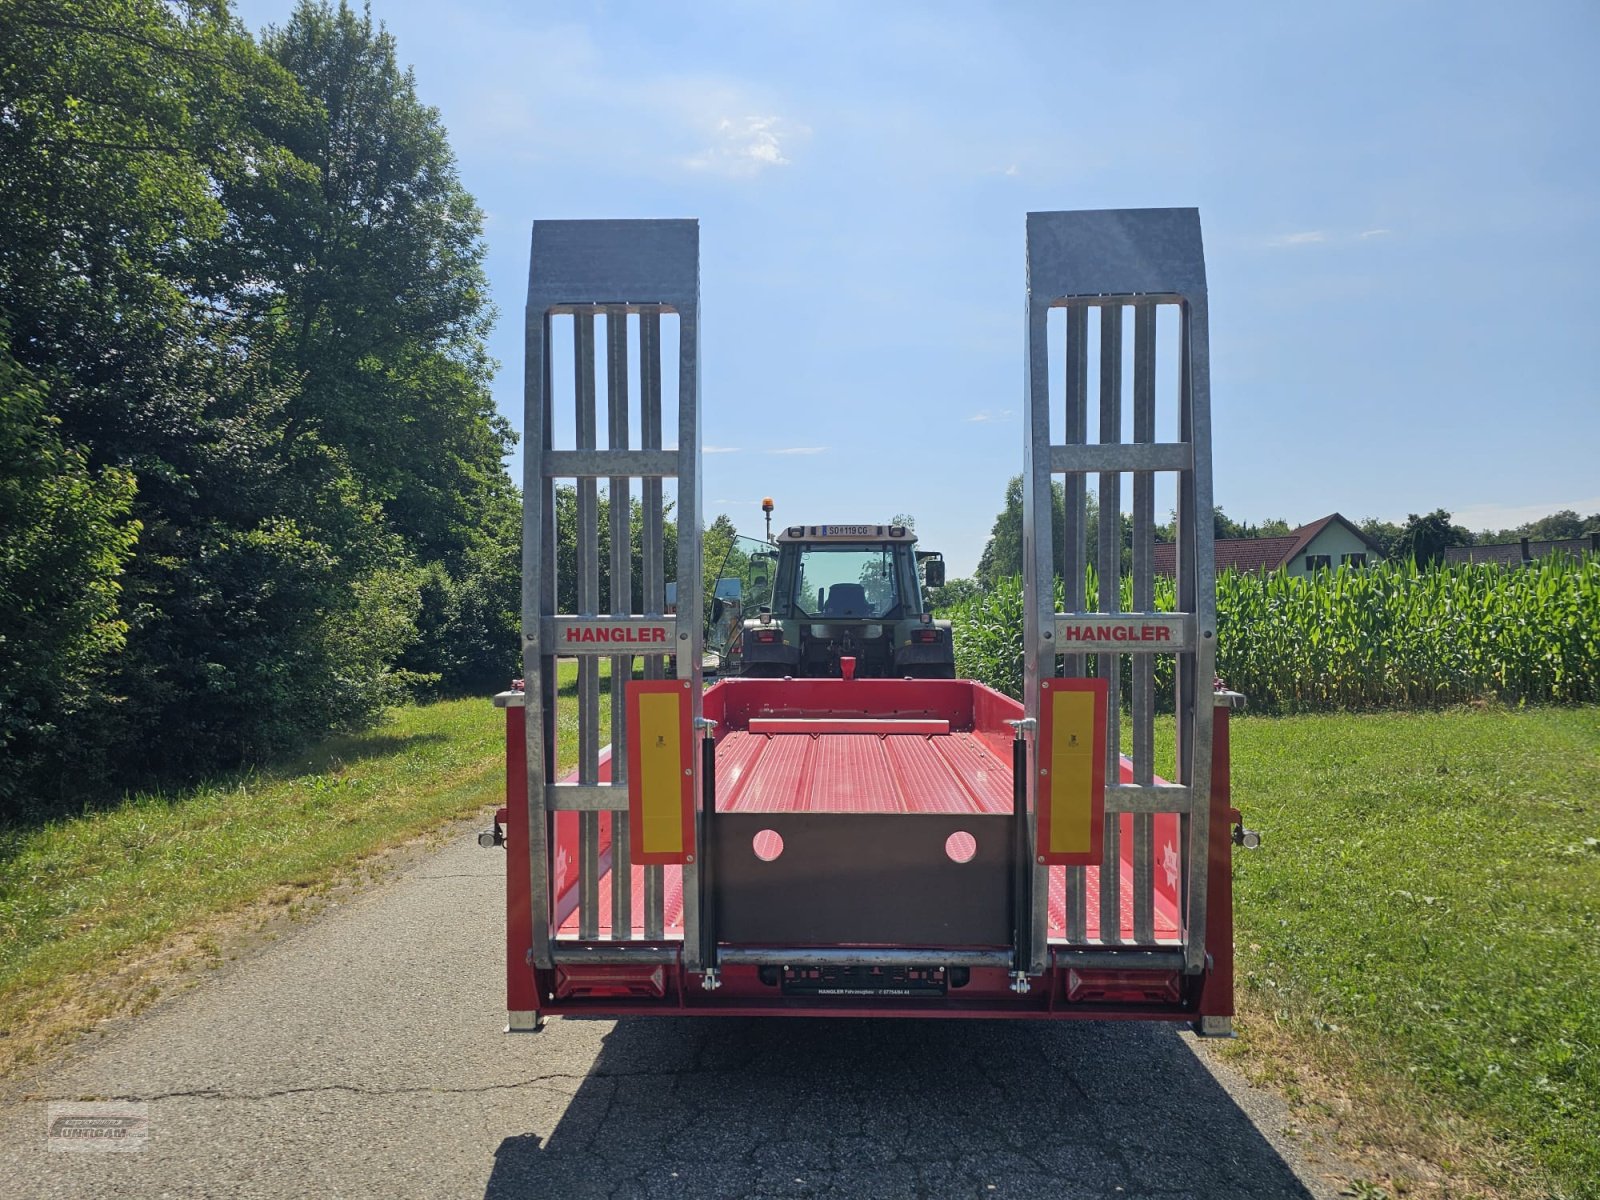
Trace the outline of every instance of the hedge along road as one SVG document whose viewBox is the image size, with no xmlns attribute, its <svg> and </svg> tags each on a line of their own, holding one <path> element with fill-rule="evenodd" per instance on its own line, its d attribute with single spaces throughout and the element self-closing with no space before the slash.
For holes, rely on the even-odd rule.
<svg viewBox="0 0 1600 1200">
<path fill-rule="evenodd" d="M 0 1115 L 0 1176 L 5 1194 L 41 1197 L 148 1195 L 621 1196 L 1186 1196 L 1333 1197 L 1336 1164 L 1312 1162 L 1280 1133 L 1288 1119 L 1280 1104 L 1242 1084 L 1185 1035 L 1164 1027 L 1089 1023 L 638 1019 L 625 1022 L 556 1020 L 541 1035 L 503 1036 L 503 851 L 483 851 L 465 828 L 445 848 L 245 957 L 24 1081 Z M 148 1141 L 130 1153 L 51 1153 L 45 1136 L 50 1101 L 136 1101 L 148 1105 Z"/>
</svg>

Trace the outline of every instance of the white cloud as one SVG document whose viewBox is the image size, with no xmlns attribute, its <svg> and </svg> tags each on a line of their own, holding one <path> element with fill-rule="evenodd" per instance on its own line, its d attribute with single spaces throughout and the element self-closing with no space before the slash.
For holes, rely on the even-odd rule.
<svg viewBox="0 0 1600 1200">
<path fill-rule="evenodd" d="M 984 409 L 964 419 L 970 423 L 984 423 L 1005 422 L 1011 420 L 1014 415 L 1013 410 L 1008 409 L 996 410 Z"/>
<path fill-rule="evenodd" d="M 716 173 L 734 177 L 752 176 L 772 167 L 789 165 L 790 161 L 785 152 L 785 145 L 809 136 L 809 130 L 773 115 L 764 116 L 720 117 L 712 133 L 712 143 L 684 160 L 684 165 L 692 170 Z"/>
<path fill-rule="evenodd" d="M 702 453 L 707 454 L 714 454 L 737 453 L 741 451 L 739 447 L 712 445 L 707 444 L 702 446 Z"/>
<path fill-rule="evenodd" d="M 816 455 L 826 452 L 829 447 L 821 446 L 799 446 L 797 447 L 773 448 L 765 452 L 773 455 Z"/>
<path fill-rule="evenodd" d="M 1016 177 L 1021 173 L 1018 164 L 1012 164 L 1005 168 L 1002 174 L 1008 177 Z"/>
<path fill-rule="evenodd" d="M 1284 235 L 1280 235 L 1268 238 L 1266 243 L 1269 247 L 1282 248 L 1322 243 L 1328 240 L 1328 234 L 1323 231 L 1304 231 Z"/>
<path fill-rule="evenodd" d="M 1354 233 L 1343 233 L 1335 231 L 1312 230 L 1269 236 L 1262 239 L 1262 244 L 1269 248 L 1292 248 L 1312 245 L 1350 243 L 1394 235 L 1394 230 L 1386 228 L 1374 228 Z"/>
<path fill-rule="evenodd" d="M 808 127 L 790 117 L 790 100 L 763 81 L 718 72 L 639 69 L 596 42 L 590 31 L 580 24 L 548 24 L 511 29 L 476 21 L 460 32 L 478 46 L 476 71 L 448 112 L 452 141 L 462 154 L 572 167 L 595 166 L 659 178 L 680 177 L 685 170 L 724 176 L 750 176 L 790 163 L 793 148 L 811 135 Z"/>
</svg>

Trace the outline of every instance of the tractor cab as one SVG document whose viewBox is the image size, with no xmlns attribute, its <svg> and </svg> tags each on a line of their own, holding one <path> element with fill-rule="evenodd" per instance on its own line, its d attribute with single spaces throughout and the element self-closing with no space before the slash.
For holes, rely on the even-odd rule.
<svg viewBox="0 0 1600 1200">
<path fill-rule="evenodd" d="M 776 536 L 777 560 L 770 603 L 744 619 L 740 671 L 747 676 L 840 677 L 842 658 L 854 658 L 856 675 L 863 677 L 955 678 L 950 622 L 932 620 L 924 589 L 943 584 L 944 560 L 935 552 L 917 552 L 915 532 L 903 525 L 823 525 L 788 527 Z"/>
</svg>

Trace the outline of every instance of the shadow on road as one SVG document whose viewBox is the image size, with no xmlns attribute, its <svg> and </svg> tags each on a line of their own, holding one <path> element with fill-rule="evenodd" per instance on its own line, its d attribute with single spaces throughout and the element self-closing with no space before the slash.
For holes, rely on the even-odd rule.
<svg viewBox="0 0 1600 1200">
<path fill-rule="evenodd" d="M 1310 1197 L 1309 1193 L 1245 1114 L 1169 1027 L 1135 1025 L 969 1021 L 715 1020 L 649 1019 L 619 1022 L 547 1142 L 530 1132 L 501 1141 L 486 1191 L 487 1200 L 544 1197 L 946 1197 Z M 560 1022 L 540 1037 L 561 1038 Z"/>
</svg>

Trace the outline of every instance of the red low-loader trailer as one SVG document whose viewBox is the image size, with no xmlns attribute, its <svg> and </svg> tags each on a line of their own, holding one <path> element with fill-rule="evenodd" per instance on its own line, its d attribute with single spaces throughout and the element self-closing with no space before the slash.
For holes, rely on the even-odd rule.
<svg viewBox="0 0 1600 1200">
<path fill-rule="evenodd" d="M 1192 209 L 1029 214 L 1022 702 L 969 680 L 854 677 L 855 660 L 844 655 L 833 678 L 736 678 L 703 688 L 698 395 L 698 227 L 691 221 L 536 222 L 528 310 L 524 627 L 526 686 L 496 697 L 507 717 L 507 803 L 483 842 L 506 850 L 508 1029 L 538 1030 L 549 1015 L 811 1015 L 1158 1019 L 1189 1022 L 1203 1034 L 1227 1034 L 1232 1012 L 1231 854 L 1243 831 L 1228 784 L 1228 713 L 1241 699 L 1214 686 L 1215 633 L 1204 271 L 1198 217 Z M 1154 478 L 1177 476 L 1176 611 L 1154 611 Z M 554 484 L 577 481 L 575 587 L 557 581 Z M 1171 657 L 1175 754 L 1169 780 L 1155 774 L 1156 658 Z M 1085 595 L 1086 478 L 1099 476 L 1100 595 Z M 675 484 L 677 609 L 667 612 L 664 483 Z M 598 556 L 598 482 L 608 480 L 611 555 L 604 613 Z M 576 716 L 577 771 L 557 776 L 557 717 Z M 1088 439 L 1090 341 L 1098 341 L 1099 436 Z M 597 445 L 596 360 L 603 361 L 609 438 Z M 1172 343 L 1168 397 L 1157 396 L 1157 345 Z M 926 612 L 918 582 L 906 579 L 894 603 Z M 1066 520 L 1053 523 L 1052 481 L 1065 475 Z M 557 659 L 577 659 L 575 688 L 557 685 Z M 1131 569 L 1123 572 L 1121 521 L 1131 522 Z M 611 744 L 600 746 L 600 704 L 610 705 Z M 1122 475 L 1132 475 L 1131 518 L 1121 514 Z M 1123 330 L 1132 325 L 1132 370 L 1124 380 Z M 1052 364 L 1049 323 L 1059 308 L 1058 356 Z M 601 659 L 622 687 L 602 688 Z M 662 385 L 674 356 L 676 388 Z"/>
</svg>

